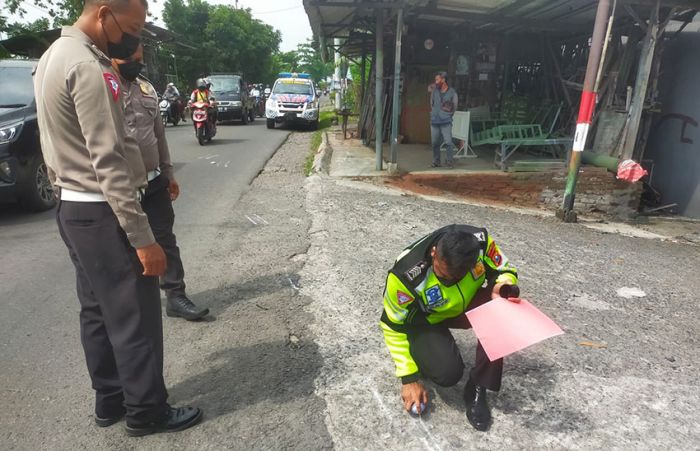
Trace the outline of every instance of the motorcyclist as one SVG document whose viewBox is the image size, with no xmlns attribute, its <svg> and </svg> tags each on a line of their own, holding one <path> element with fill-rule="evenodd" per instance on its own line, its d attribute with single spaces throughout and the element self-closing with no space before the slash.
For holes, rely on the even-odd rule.
<svg viewBox="0 0 700 451">
<path fill-rule="evenodd" d="M 217 111 L 215 101 L 209 88 L 210 84 L 205 79 L 201 78 L 197 80 L 197 88 L 192 93 L 190 97 L 190 104 L 198 102 L 209 103 L 209 115 L 214 123 L 216 123 L 217 117 Z"/>
<path fill-rule="evenodd" d="M 186 123 L 185 112 L 185 104 L 180 95 L 179 91 L 172 82 L 167 84 L 166 88 L 163 94 L 163 98 L 176 105 L 177 111 L 180 116 L 182 121 Z"/>
<path fill-rule="evenodd" d="M 269 97 L 271 93 L 271 89 L 269 84 L 265 86 L 264 92 L 265 98 L 269 98 Z"/>
</svg>

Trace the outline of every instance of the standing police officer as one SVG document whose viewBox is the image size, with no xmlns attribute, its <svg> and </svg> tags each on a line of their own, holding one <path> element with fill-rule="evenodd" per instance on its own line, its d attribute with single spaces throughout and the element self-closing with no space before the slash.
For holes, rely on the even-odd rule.
<svg viewBox="0 0 700 451">
<path fill-rule="evenodd" d="M 156 91 L 150 83 L 139 74 L 143 68 L 143 47 L 139 46 L 136 52 L 128 59 L 114 59 L 113 64 L 122 77 L 122 89 L 125 100 L 125 115 L 128 132 L 137 140 L 147 174 L 148 186 L 142 201 L 142 207 L 147 216 L 156 240 L 164 250 L 167 258 L 167 266 L 159 287 L 165 291 L 167 300 L 166 311 L 168 316 L 184 318 L 191 321 L 200 319 L 209 313 L 209 309 L 197 307 L 185 294 L 184 270 L 173 228 L 175 218 L 172 203 L 179 197 L 179 186 L 175 179 L 163 123 L 160 115 Z"/>
<path fill-rule="evenodd" d="M 520 302 L 516 295 L 517 273 L 485 229 L 464 225 L 451 225 L 437 230 L 409 246 L 397 259 L 388 276 L 384 296 L 384 309 L 380 324 L 388 348 L 396 366 L 396 375 L 402 382 L 401 396 L 406 410 L 420 413 L 428 402 L 428 394 L 420 379 L 427 378 L 441 386 L 454 386 L 463 376 L 464 365 L 450 328 L 466 329 L 471 327 L 464 313 L 496 297 L 503 296 L 514 302 Z M 484 431 L 490 426 L 491 416 L 487 401 L 486 390 L 499 391 L 504 359 L 491 362 L 479 342 L 476 349 L 476 360 L 464 389 L 467 418 L 475 429 Z"/>
<path fill-rule="evenodd" d="M 129 435 L 144 435 L 156 432 L 182 430 L 199 422 L 203 413 L 197 408 L 171 408 L 167 403 L 167 393 L 163 378 L 163 343 L 161 311 L 157 276 L 164 273 L 166 261 L 163 251 L 156 242 L 139 201 L 146 178 L 145 170 L 135 142 L 126 135 L 119 79 L 112 69 L 109 57 L 128 57 L 136 50 L 146 17 L 147 4 L 145 0 L 85 0 L 83 12 L 73 27 L 67 27 L 41 58 L 34 81 L 42 149 L 52 182 L 59 192 L 60 202 L 57 211 L 58 227 L 76 271 L 78 297 L 80 301 L 81 338 L 93 387 L 96 392 L 95 419 L 98 426 L 110 426 L 126 415 L 126 428 Z"/>
</svg>

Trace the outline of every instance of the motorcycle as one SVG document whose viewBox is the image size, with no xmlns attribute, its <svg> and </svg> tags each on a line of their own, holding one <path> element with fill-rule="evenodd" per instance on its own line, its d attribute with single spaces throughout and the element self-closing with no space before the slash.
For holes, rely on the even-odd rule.
<svg viewBox="0 0 700 451">
<path fill-rule="evenodd" d="M 175 126 L 177 126 L 181 119 L 181 114 L 178 101 L 173 101 L 163 97 L 159 105 L 160 109 L 161 116 L 164 126 L 167 126 L 168 123 L 171 123 Z"/>
<path fill-rule="evenodd" d="M 265 104 L 266 100 L 265 98 L 261 96 L 262 97 L 256 97 L 255 104 L 255 111 L 257 116 L 260 117 L 264 117 L 265 115 Z"/>
<path fill-rule="evenodd" d="M 210 142 L 216 134 L 216 124 L 211 115 L 209 110 L 211 107 L 209 103 L 205 102 L 196 102 L 191 105 L 193 125 L 195 129 L 195 134 L 199 144 L 203 146 L 206 142 Z"/>
</svg>

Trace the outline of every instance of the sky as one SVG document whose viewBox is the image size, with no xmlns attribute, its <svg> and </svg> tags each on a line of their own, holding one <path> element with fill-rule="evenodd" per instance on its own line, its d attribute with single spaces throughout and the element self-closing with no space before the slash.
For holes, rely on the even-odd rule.
<svg viewBox="0 0 700 451">
<path fill-rule="evenodd" d="M 251 8 L 253 17 L 271 25 L 282 33 L 282 42 L 279 50 L 287 51 L 296 49 L 297 44 L 304 42 L 312 37 L 312 33 L 302 0 L 237 0 L 208 0 L 209 3 L 235 6 L 237 2 L 239 8 Z M 27 15 L 22 19 L 11 16 L 11 20 L 28 21 L 37 19 L 46 15 L 32 5 L 30 0 L 24 2 Z M 164 0 L 150 0 L 150 9 L 157 25 L 164 26 L 162 19 L 162 12 Z"/>
</svg>

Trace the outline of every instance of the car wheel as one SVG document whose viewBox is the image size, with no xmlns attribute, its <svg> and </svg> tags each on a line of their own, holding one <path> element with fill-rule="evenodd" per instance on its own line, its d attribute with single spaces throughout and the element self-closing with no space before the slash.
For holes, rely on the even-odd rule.
<svg viewBox="0 0 700 451">
<path fill-rule="evenodd" d="M 274 119 L 267 119 L 267 128 L 270 129 L 274 129 L 275 127 L 275 123 Z"/>
<path fill-rule="evenodd" d="M 319 121 L 317 120 L 311 123 L 310 122 L 309 128 L 313 131 L 314 131 L 318 130 L 319 126 Z"/>
<path fill-rule="evenodd" d="M 20 171 L 17 186 L 20 203 L 25 210 L 38 212 L 43 211 L 53 208 L 56 204 L 56 201 L 53 189 L 48 174 L 48 170 L 42 156 L 39 154 L 33 157 Z"/>
</svg>

